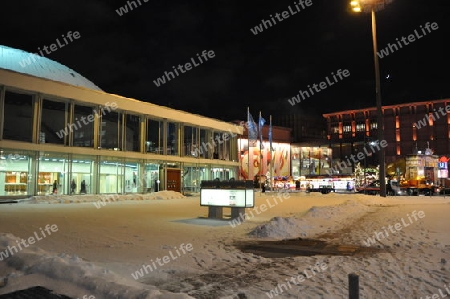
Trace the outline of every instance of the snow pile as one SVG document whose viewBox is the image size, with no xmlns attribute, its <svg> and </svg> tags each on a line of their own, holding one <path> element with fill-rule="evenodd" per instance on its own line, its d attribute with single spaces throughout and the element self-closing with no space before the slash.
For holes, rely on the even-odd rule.
<svg viewBox="0 0 450 299">
<path fill-rule="evenodd" d="M 107 194 L 97 195 L 93 194 L 79 195 L 53 195 L 37 196 L 33 196 L 27 199 L 22 202 L 29 203 L 46 203 L 50 204 L 63 203 L 79 203 L 102 202 L 112 202 L 134 200 L 134 201 L 153 200 L 181 199 L 186 197 L 178 192 L 165 190 L 157 192 L 145 194 Z"/>
<path fill-rule="evenodd" d="M 318 218 L 327 219 L 336 218 L 340 218 L 345 217 L 343 218 L 351 217 L 355 213 L 361 213 L 361 212 L 365 213 L 370 211 L 371 209 L 369 206 L 353 200 L 349 200 L 345 202 L 345 203 L 333 206 L 327 206 L 319 207 L 315 206 L 311 207 L 307 213 L 306 213 L 305 217 Z"/>
<path fill-rule="evenodd" d="M 51 289 L 58 285 L 65 285 L 67 295 L 81 298 L 84 294 L 93 295 L 97 299 L 104 298 L 131 299 L 135 298 L 144 299 L 188 299 L 193 297 L 183 294 L 177 294 L 158 290 L 156 287 L 142 284 L 119 276 L 107 269 L 85 261 L 75 255 L 72 256 L 64 254 L 52 255 L 37 247 L 24 248 L 17 252 L 11 247 L 16 246 L 20 239 L 11 234 L 0 234 L 0 257 L 3 261 L 0 265 L 0 274 L 5 275 L 8 279 L 8 285 L 2 289 L 2 293 L 14 288 L 16 284 L 21 284 L 23 289 L 24 282 L 30 281 L 31 285 L 41 285 Z"/>
<path fill-rule="evenodd" d="M 313 206 L 309 210 L 304 216 L 293 216 L 285 218 L 281 217 L 275 217 L 271 219 L 269 223 L 258 226 L 248 234 L 258 238 L 270 238 L 281 239 L 286 238 L 311 237 L 318 234 L 328 232 L 335 230 L 346 225 L 353 220 L 359 218 L 371 210 L 369 206 L 362 204 L 358 202 L 350 200 L 342 204 L 334 206 L 325 206 L 321 207 Z"/>
<path fill-rule="evenodd" d="M 295 216 L 286 218 L 280 217 L 275 217 L 271 219 L 269 223 L 257 226 L 254 230 L 248 234 L 259 238 L 285 238 L 306 237 L 308 233 L 304 230 L 312 228 L 305 219 L 297 218 Z"/>
</svg>

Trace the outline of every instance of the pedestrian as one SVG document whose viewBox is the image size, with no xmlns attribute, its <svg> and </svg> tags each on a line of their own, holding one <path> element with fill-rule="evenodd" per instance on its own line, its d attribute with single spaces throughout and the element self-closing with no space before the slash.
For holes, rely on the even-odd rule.
<svg viewBox="0 0 450 299">
<path fill-rule="evenodd" d="M 86 184 L 84 179 L 81 183 L 81 184 L 80 194 L 84 194 L 88 193 L 86 191 Z"/>
<path fill-rule="evenodd" d="M 70 186 L 71 188 L 71 194 L 74 194 L 76 189 L 77 185 L 74 179 L 73 178 Z"/>
<path fill-rule="evenodd" d="M 54 180 L 53 187 L 53 191 L 52 192 L 53 194 L 57 194 L 58 191 L 57 186 L 58 188 L 57 180 Z"/>
</svg>

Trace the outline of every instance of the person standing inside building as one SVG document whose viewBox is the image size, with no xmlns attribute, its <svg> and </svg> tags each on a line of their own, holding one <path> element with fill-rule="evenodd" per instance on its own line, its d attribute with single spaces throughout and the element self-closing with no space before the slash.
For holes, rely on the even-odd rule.
<svg viewBox="0 0 450 299">
<path fill-rule="evenodd" d="M 57 185 L 57 180 L 54 180 L 53 187 L 53 191 L 52 192 L 53 194 L 57 194 L 58 190 L 57 188 L 58 184 Z"/>
<path fill-rule="evenodd" d="M 84 194 L 88 193 L 86 191 L 86 184 L 84 179 L 81 183 L 81 184 L 80 194 Z"/>
<path fill-rule="evenodd" d="M 77 185 L 74 179 L 73 178 L 70 186 L 71 188 L 71 194 L 74 194 L 76 189 Z"/>
</svg>

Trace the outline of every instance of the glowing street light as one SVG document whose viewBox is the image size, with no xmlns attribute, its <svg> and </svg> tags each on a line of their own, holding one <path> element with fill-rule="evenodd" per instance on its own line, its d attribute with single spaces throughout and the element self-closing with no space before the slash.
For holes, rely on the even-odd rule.
<svg viewBox="0 0 450 299">
<path fill-rule="evenodd" d="M 375 13 L 377 11 L 383 9 L 385 5 L 390 3 L 394 0 L 352 0 L 350 4 L 354 12 L 371 12 L 372 20 L 372 32 L 373 44 L 374 58 L 375 70 L 376 92 L 377 121 L 378 139 L 380 143 L 384 139 L 384 132 L 382 108 L 381 100 L 380 77 L 379 62 L 377 52 L 376 18 Z M 385 150 L 382 146 L 379 153 L 380 163 L 379 173 L 380 185 L 380 197 L 386 197 L 386 181 L 385 154 Z"/>
<path fill-rule="evenodd" d="M 359 1 L 351 1 L 350 4 L 352 8 L 353 11 L 356 12 L 360 12 L 362 11 Z"/>
</svg>

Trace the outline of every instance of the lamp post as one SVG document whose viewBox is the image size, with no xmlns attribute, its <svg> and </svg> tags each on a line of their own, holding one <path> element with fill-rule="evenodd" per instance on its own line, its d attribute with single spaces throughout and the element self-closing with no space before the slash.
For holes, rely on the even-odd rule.
<svg viewBox="0 0 450 299">
<path fill-rule="evenodd" d="M 372 19 L 372 37 L 373 41 L 374 63 L 375 70 L 376 94 L 377 120 L 377 125 L 378 139 L 380 143 L 384 138 L 384 132 L 382 108 L 381 100 L 380 77 L 379 62 L 377 52 L 376 16 L 375 12 L 384 8 L 385 4 L 392 2 L 394 0 L 354 0 L 350 2 L 353 11 L 358 12 L 365 12 L 370 11 Z M 386 178 L 385 157 L 385 151 L 384 147 L 381 147 L 379 152 L 380 164 L 379 172 L 380 186 L 380 197 L 386 197 L 386 183 L 385 176 Z"/>
</svg>

